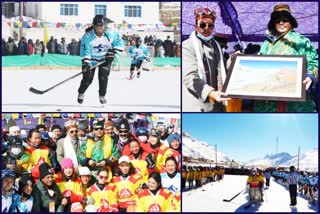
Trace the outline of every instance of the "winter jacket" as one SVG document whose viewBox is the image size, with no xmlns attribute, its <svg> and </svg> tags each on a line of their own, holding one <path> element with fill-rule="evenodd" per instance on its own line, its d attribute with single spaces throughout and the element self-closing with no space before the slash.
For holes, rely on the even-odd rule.
<svg viewBox="0 0 320 214">
<path fill-rule="evenodd" d="M 317 82 L 318 76 L 318 54 L 316 50 L 312 45 L 309 39 L 301 35 L 293 30 L 292 30 L 287 33 L 275 39 L 274 37 L 268 37 L 264 42 L 261 47 L 260 52 L 263 55 L 294 55 L 306 56 L 306 76 L 312 78 L 312 84 L 307 92 L 307 98 L 306 102 L 290 102 L 268 101 L 254 101 L 254 112 L 275 112 L 279 111 L 288 112 L 315 112 L 315 105 L 311 99 L 310 93 L 316 89 Z"/>
<path fill-rule="evenodd" d="M 57 185 L 53 182 L 51 190 L 55 191 L 54 192 L 53 196 L 51 197 L 48 192 L 48 188 L 40 181 L 34 185 L 34 187 L 32 193 L 32 195 L 34 199 L 33 207 L 32 208 L 32 212 L 49 212 L 49 203 L 54 200 L 55 208 L 55 212 L 63 212 L 65 207 L 61 205 L 61 200 L 62 202 L 63 197 Z"/>
<path fill-rule="evenodd" d="M 103 137 L 103 140 L 100 140 L 96 141 L 92 138 L 88 138 L 87 142 L 81 145 L 77 155 L 79 161 L 82 166 L 88 166 L 88 168 L 92 171 L 97 171 L 99 167 L 90 167 L 88 164 L 89 160 L 92 160 L 96 162 L 100 162 L 104 160 L 106 161 L 107 165 L 109 165 L 113 162 L 118 159 L 118 151 L 117 147 L 109 136 L 105 134 Z"/>
<path fill-rule="evenodd" d="M 147 182 L 149 174 L 153 172 L 154 170 L 154 166 L 153 168 L 149 168 L 147 167 L 148 165 L 147 161 L 146 161 L 148 153 L 144 152 L 143 152 L 140 157 L 141 158 L 135 159 L 135 158 L 133 154 L 130 154 L 129 157 L 133 166 L 134 166 L 138 174 L 140 174 L 142 177 L 142 184 Z"/>
</svg>

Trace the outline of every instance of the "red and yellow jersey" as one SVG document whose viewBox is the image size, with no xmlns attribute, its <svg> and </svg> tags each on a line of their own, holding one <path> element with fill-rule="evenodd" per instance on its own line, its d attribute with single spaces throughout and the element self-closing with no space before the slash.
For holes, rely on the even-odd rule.
<svg viewBox="0 0 320 214">
<path fill-rule="evenodd" d="M 138 199 L 136 209 L 137 212 L 171 212 L 176 211 L 174 207 L 173 206 L 173 198 L 172 194 L 169 190 L 162 188 L 156 193 L 158 194 L 154 195 L 148 190 L 150 189 L 145 189 L 141 192 L 138 195 Z"/>
<path fill-rule="evenodd" d="M 247 180 L 247 184 L 250 184 L 251 189 L 252 188 L 256 188 L 260 186 L 260 185 L 264 183 L 264 180 L 262 176 L 258 174 L 254 175 L 253 174 L 249 175 L 249 176 Z"/>
<path fill-rule="evenodd" d="M 54 177 L 56 177 L 55 182 L 57 185 L 60 191 L 64 197 L 70 197 L 71 201 L 71 203 L 78 202 L 82 202 L 83 200 L 82 191 L 81 182 L 80 178 L 72 179 L 74 180 L 70 179 L 69 181 L 65 181 L 62 176 L 61 172 Z"/>
<path fill-rule="evenodd" d="M 101 210 L 101 209 L 105 212 L 118 212 L 118 202 L 116 190 L 116 186 L 114 184 L 108 183 L 103 190 L 100 190 L 97 186 L 96 184 L 92 185 L 89 189 L 88 187 L 87 193 L 88 197 L 90 197 L 94 199 L 94 205 L 96 208 Z"/>
<path fill-rule="evenodd" d="M 172 205 L 174 213 L 175 212 L 181 212 L 181 194 L 182 193 L 178 192 L 174 195 L 173 196 Z"/>
<path fill-rule="evenodd" d="M 181 154 L 177 151 L 173 149 L 169 148 L 165 151 L 165 152 L 162 158 L 162 164 L 164 169 L 166 159 L 169 157 L 173 156 L 176 160 L 178 164 L 178 171 L 181 171 Z"/>
<path fill-rule="evenodd" d="M 142 184 L 147 182 L 149 174 L 153 171 L 151 168 L 151 170 L 147 168 L 147 164 L 146 157 L 148 154 L 149 153 L 143 152 L 141 155 L 140 159 L 135 159 L 133 154 L 129 155 L 129 157 L 133 166 L 134 166 L 138 175 L 139 173 L 142 177 Z"/>
<path fill-rule="evenodd" d="M 126 208 L 130 205 L 135 205 L 136 203 L 136 190 L 142 186 L 141 180 L 142 182 L 142 176 L 139 174 L 133 174 L 126 178 L 126 179 L 120 176 L 115 177 L 112 179 L 112 183 L 116 186 L 116 191 L 118 199 L 118 204 L 120 208 Z"/>
<path fill-rule="evenodd" d="M 39 165 L 39 162 L 43 162 L 42 161 L 47 163 L 51 166 L 50 156 L 50 152 L 48 147 L 46 146 L 40 146 L 39 148 L 35 148 L 29 145 L 25 148 L 25 151 L 23 157 L 26 161 L 21 165 L 23 171 L 25 171 L 25 170 L 30 172 L 32 168 Z M 29 158 L 26 157 L 30 156 L 29 157 Z"/>
<path fill-rule="evenodd" d="M 160 145 L 158 149 L 157 148 L 156 161 L 156 170 L 159 172 L 161 172 L 165 165 L 165 161 L 166 157 L 165 155 L 167 151 L 170 148 L 165 145 L 161 143 L 160 144 Z"/>
</svg>

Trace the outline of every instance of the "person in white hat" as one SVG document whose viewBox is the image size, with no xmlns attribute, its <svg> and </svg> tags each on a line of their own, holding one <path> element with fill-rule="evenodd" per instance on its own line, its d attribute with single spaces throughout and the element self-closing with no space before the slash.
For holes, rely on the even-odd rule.
<svg viewBox="0 0 320 214">
<path fill-rule="evenodd" d="M 136 203 L 136 194 L 141 191 L 143 190 L 141 189 L 142 183 L 142 177 L 141 175 L 136 173 L 135 169 L 131 163 L 131 162 L 128 156 L 123 156 L 118 160 L 119 168 L 119 176 L 117 176 L 112 179 L 112 183 L 116 186 L 116 191 L 118 195 L 118 198 L 119 212 L 127 212 L 134 211 Z"/>
</svg>

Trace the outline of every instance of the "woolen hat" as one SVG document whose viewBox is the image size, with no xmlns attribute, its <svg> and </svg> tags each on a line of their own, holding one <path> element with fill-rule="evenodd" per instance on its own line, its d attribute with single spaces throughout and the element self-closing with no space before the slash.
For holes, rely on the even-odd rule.
<svg viewBox="0 0 320 214">
<path fill-rule="evenodd" d="M 41 180 L 45 177 L 50 174 L 54 174 L 53 173 L 49 165 L 45 162 L 43 163 L 39 166 L 40 175 L 39 179 L 40 177 L 40 181 Z"/>
<path fill-rule="evenodd" d="M 68 158 L 64 158 L 61 163 L 62 170 L 68 167 L 74 168 L 74 164 L 72 160 L 73 159 Z"/>
</svg>

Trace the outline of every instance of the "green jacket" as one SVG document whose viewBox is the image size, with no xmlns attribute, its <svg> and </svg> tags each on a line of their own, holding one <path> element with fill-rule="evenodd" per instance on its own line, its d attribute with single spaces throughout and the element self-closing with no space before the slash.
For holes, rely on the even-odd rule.
<svg viewBox="0 0 320 214">
<path fill-rule="evenodd" d="M 81 145 L 78 154 L 78 159 L 81 165 L 83 166 L 88 166 L 88 168 L 92 171 L 96 171 L 97 167 L 92 168 L 87 165 L 90 159 L 91 159 L 96 162 L 100 162 L 101 161 L 106 160 L 107 165 L 117 160 L 119 156 L 118 153 L 118 149 L 112 138 L 111 139 L 108 135 L 104 135 L 103 140 L 97 140 L 90 138 L 88 138 L 86 142 Z"/>
<path fill-rule="evenodd" d="M 312 79 L 312 85 L 309 87 L 315 89 L 318 77 L 318 54 L 315 48 L 313 48 L 309 39 L 301 35 L 293 30 L 292 30 L 287 33 L 278 37 L 269 38 L 265 40 L 261 47 L 260 52 L 263 55 L 302 55 L 306 57 L 307 71 L 307 76 Z M 315 105 L 311 98 L 310 93 L 307 93 L 307 98 L 306 102 L 282 102 L 282 104 L 276 101 L 254 101 L 254 112 L 277 112 L 279 105 L 284 106 L 284 112 L 315 112 Z"/>
<path fill-rule="evenodd" d="M 34 199 L 33 203 L 32 212 L 49 212 L 49 203 L 52 201 L 56 202 L 55 203 L 55 212 L 64 212 L 64 206 L 61 205 L 61 200 L 62 202 L 63 197 L 58 187 L 55 183 L 52 184 L 53 186 L 52 190 L 56 193 L 51 198 L 44 184 L 40 181 L 38 181 L 34 186 L 32 193 L 32 195 Z"/>
</svg>

